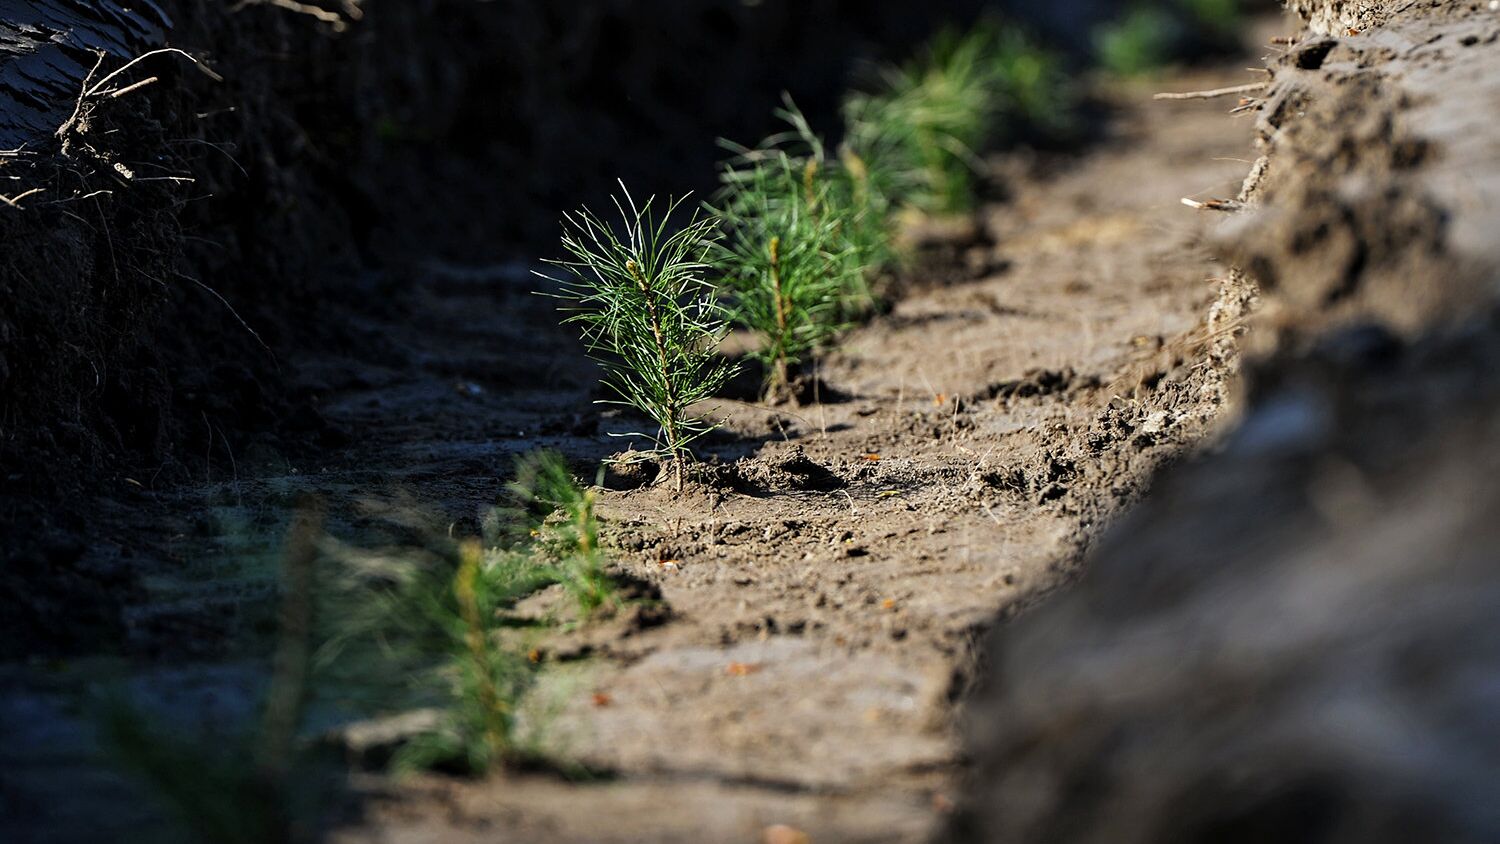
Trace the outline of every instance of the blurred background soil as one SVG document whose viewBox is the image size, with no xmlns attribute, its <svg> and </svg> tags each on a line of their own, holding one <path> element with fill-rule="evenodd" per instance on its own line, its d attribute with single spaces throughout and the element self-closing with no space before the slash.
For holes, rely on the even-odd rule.
<svg viewBox="0 0 1500 844">
<path fill-rule="evenodd" d="M 1220 305 L 1250 302 L 1241 409 L 1222 441 L 1158 478 L 1145 502 L 1108 534 L 1072 592 L 989 638 L 983 686 L 968 710 L 969 750 L 977 761 L 965 807 L 949 826 L 949 841 L 1494 841 L 1500 825 L 1489 794 L 1500 763 L 1494 718 L 1500 546 L 1497 535 L 1497 289 L 1500 261 L 1493 236 L 1500 216 L 1500 136 L 1486 116 L 1500 105 L 1500 13 L 1492 3 L 1296 3 L 1312 22 L 1275 61 L 1257 121 L 1259 160 L 1243 198 L 1251 204 L 1219 233 L 1220 248 L 1239 265 Z"/>
</svg>

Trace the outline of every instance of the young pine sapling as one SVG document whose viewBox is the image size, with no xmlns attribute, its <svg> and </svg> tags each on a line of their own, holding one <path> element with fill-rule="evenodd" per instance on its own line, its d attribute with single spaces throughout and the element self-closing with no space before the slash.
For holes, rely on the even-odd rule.
<svg viewBox="0 0 1500 844">
<path fill-rule="evenodd" d="M 660 216 L 653 212 L 654 198 L 638 207 L 621 184 L 624 201 L 613 200 L 624 226 L 618 231 L 587 210 L 565 216 L 562 244 L 570 258 L 551 262 L 569 272 L 567 279 L 551 279 L 560 285 L 558 296 L 567 302 L 565 323 L 579 324 L 586 345 L 605 370 L 604 382 L 619 398 L 614 402 L 634 407 L 658 425 L 651 454 L 671 459 L 676 465 L 678 492 L 682 489 L 684 464 L 691 459 L 690 444 L 717 426 L 690 413 L 693 406 L 713 395 L 736 371 L 718 355 L 717 347 L 728 329 L 727 314 L 717 301 L 715 287 L 706 279 L 708 255 L 717 237 L 717 221 L 695 217 L 673 232 L 670 222 L 684 200 L 672 201 Z"/>
<path fill-rule="evenodd" d="M 717 211 L 729 236 L 720 247 L 725 288 L 732 294 L 734 319 L 759 337 L 761 343 L 754 354 L 766 367 L 766 395 L 771 398 L 790 389 L 790 370 L 841 332 L 852 294 L 864 289 L 865 265 L 856 243 L 851 240 L 856 220 L 847 203 L 840 202 L 830 183 L 819 176 L 825 164 L 815 158 L 797 159 L 780 150 L 771 150 L 741 159 L 726 169 Z"/>
<path fill-rule="evenodd" d="M 905 203 L 929 213 L 946 214 L 968 212 L 973 202 L 973 176 L 977 166 L 977 150 L 985 139 L 995 117 L 994 100 L 985 62 L 989 39 L 982 30 L 965 36 L 945 33 L 936 38 L 923 59 L 903 67 L 886 69 L 878 92 L 853 94 L 845 103 L 846 130 L 850 145 L 889 186 L 889 190 Z"/>
<path fill-rule="evenodd" d="M 850 271 L 842 274 L 847 288 L 841 293 L 840 314 L 850 319 L 865 314 L 879 304 L 871 283 L 875 274 L 895 263 L 890 226 L 890 206 L 886 186 L 875 181 L 862 158 L 846 144 L 835 159 L 828 155 L 826 145 L 788 95 L 784 95 L 784 107 L 774 114 L 788 125 L 787 131 L 768 137 L 754 149 L 723 140 L 720 144 L 734 154 L 723 166 L 721 180 L 724 186 L 718 198 L 731 222 L 756 213 L 766 198 L 772 206 L 780 202 L 800 203 L 810 216 L 835 221 L 830 234 L 837 242 L 831 251 L 844 257 Z M 771 165 L 779 165 L 800 176 L 800 180 L 776 177 Z"/>
</svg>

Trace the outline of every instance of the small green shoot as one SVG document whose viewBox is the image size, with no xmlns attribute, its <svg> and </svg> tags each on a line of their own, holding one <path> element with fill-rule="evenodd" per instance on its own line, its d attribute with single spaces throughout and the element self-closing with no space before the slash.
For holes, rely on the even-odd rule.
<svg viewBox="0 0 1500 844">
<path fill-rule="evenodd" d="M 576 603 L 582 620 L 616 609 L 619 601 L 615 584 L 605 571 L 607 556 L 600 543 L 598 519 L 595 513 L 595 491 L 578 486 L 560 455 L 543 451 L 525 457 L 517 461 L 517 479 L 510 486 L 511 493 L 528 511 L 529 534 L 535 539 L 539 553 L 554 561 L 547 570 Z"/>
<path fill-rule="evenodd" d="M 1195 25 L 1215 36 L 1231 36 L 1244 24 L 1239 0 L 1177 0 L 1178 4 L 1190 17 Z"/>
<path fill-rule="evenodd" d="M 822 176 L 827 164 L 815 157 L 793 158 L 783 150 L 773 149 L 745 155 L 725 169 L 717 212 L 728 234 L 720 249 L 719 263 L 724 273 L 723 284 L 732 297 L 734 320 L 758 336 L 761 343 L 753 354 L 766 366 L 766 396 L 774 397 L 789 389 L 791 369 L 827 343 L 843 329 L 848 300 L 866 290 L 866 257 L 853 237 L 858 229 L 857 213 L 849 205 L 850 194 L 835 194 L 833 181 Z"/>
<path fill-rule="evenodd" d="M 604 383 L 620 397 L 616 403 L 632 406 L 659 426 L 656 435 L 644 435 L 654 443 L 653 456 L 670 458 L 676 463 L 678 492 L 682 489 L 684 463 L 692 459 L 691 443 L 718 426 L 690 414 L 696 404 L 711 397 L 734 373 L 735 367 L 719 358 L 716 348 L 728 330 L 727 314 L 718 303 L 714 286 L 705 279 L 708 256 L 717 236 L 715 220 L 694 217 L 674 233 L 668 226 L 683 200 L 672 201 L 660 216 L 653 212 L 654 197 L 639 208 L 621 183 L 624 202 L 613 200 L 624 226 L 618 231 L 586 209 L 565 216 L 562 244 L 569 258 L 552 263 L 568 271 L 570 278 L 555 281 L 560 285 L 559 297 L 567 301 L 565 323 L 580 325 L 586 345 L 605 370 Z"/>
<path fill-rule="evenodd" d="M 494 588 L 493 559 L 475 539 L 459 545 L 459 559 L 442 615 L 435 619 L 448 631 L 450 656 L 440 670 L 449 690 L 444 727 L 418 737 L 400 748 L 391 763 L 398 772 L 437 767 L 456 767 L 473 775 L 483 775 L 496 766 L 515 760 L 516 749 L 514 737 L 516 708 L 532 684 L 535 670 L 525 655 L 496 641 L 498 611 L 513 595 Z"/>
<path fill-rule="evenodd" d="M 1098 28 L 1093 35 L 1099 64 L 1111 74 L 1126 78 L 1149 75 L 1174 62 L 1231 45 L 1242 24 L 1238 0 L 1154 0 L 1135 3 L 1119 18 Z"/>
<path fill-rule="evenodd" d="M 858 93 L 850 97 L 844 110 L 851 147 L 866 161 L 872 171 L 888 174 L 881 180 L 908 203 L 930 213 L 961 213 L 972 207 L 972 184 L 979 148 L 991 126 L 994 104 L 983 62 L 989 39 L 977 32 L 963 38 L 948 32 L 935 39 L 924 58 L 901 68 L 890 68 L 884 74 L 884 90 L 871 94 Z"/>
<path fill-rule="evenodd" d="M 512 612 L 518 601 L 556 583 L 576 602 L 581 623 L 621 605 L 615 582 L 607 574 L 593 491 L 581 488 L 557 453 L 539 452 L 518 458 L 511 505 L 494 509 L 484 520 L 483 538 L 454 539 L 436 519 L 414 507 L 367 504 L 367 510 L 402 538 L 392 548 L 369 550 L 325 542 L 338 564 L 323 592 L 330 605 L 322 614 L 331 624 L 317 658 L 324 679 L 348 700 L 362 694 L 361 709 L 387 710 L 436 705 L 444 715 L 441 725 L 403 745 L 391 762 L 398 771 L 438 767 L 478 775 L 526 755 L 517 742 L 517 717 L 535 681 L 537 669 L 512 629 L 536 623 Z"/>
<path fill-rule="evenodd" d="M 901 68 L 887 68 L 876 91 L 851 94 L 844 107 L 848 145 L 864 161 L 874 183 L 889 197 L 930 214 L 967 213 L 974 203 L 974 178 L 984 146 L 1002 134 L 1053 133 L 1066 129 L 1070 121 L 1070 101 L 1065 91 L 1060 59 L 1039 47 L 1020 30 L 985 22 L 964 35 L 951 30 L 937 35 L 922 58 Z"/>
<path fill-rule="evenodd" d="M 440 766 L 478 775 L 515 758 L 514 712 L 533 682 L 535 668 L 520 649 L 500 636 L 507 623 L 505 611 L 552 580 L 525 549 L 486 548 L 478 539 L 455 540 L 417 511 L 396 508 L 380 513 L 391 525 L 417 535 L 417 544 L 382 550 L 353 549 L 328 542 L 338 564 L 324 589 L 329 627 L 316 659 L 322 679 L 361 709 L 386 710 L 438 705 L 445 715 L 440 727 L 405 744 L 391 762 L 398 771 Z"/>
<path fill-rule="evenodd" d="M 990 44 L 987 71 L 996 100 L 997 124 L 990 129 L 1000 140 L 1011 141 L 1034 139 L 1052 140 L 1068 136 L 1075 128 L 1075 96 L 1069 85 L 1062 57 L 1038 45 L 1023 29 L 995 25 L 990 28 Z"/>
<path fill-rule="evenodd" d="M 1170 11 L 1156 6 L 1137 6 L 1118 20 L 1100 27 L 1094 37 L 1097 56 L 1100 65 L 1111 74 L 1122 77 L 1137 77 L 1151 73 L 1163 67 L 1173 59 L 1176 45 L 1181 38 L 1181 23 Z"/>
<path fill-rule="evenodd" d="M 789 95 L 784 95 L 784 106 L 774 114 L 788 125 L 788 131 L 765 139 L 754 149 L 723 140 L 719 143 L 733 153 L 720 174 L 723 187 L 717 199 L 731 211 L 742 210 L 753 212 L 755 194 L 766 187 L 765 166 L 786 157 L 801 180 L 778 180 L 775 184 L 785 201 L 802 202 L 812 214 L 834 217 L 839 221 L 836 234 L 848 248 L 838 249 L 859 272 L 849 274 L 844 306 L 851 315 L 865 312 L 876 304 L 869 277 L 896 262 L 890 224 L 891 202 L 884 185 L 874 182 L 866 162 L 847 144 L 842 146 L 836 159 L 830 156 L 823 141 Z M 748 209 L 736 208 L 736 204 L 753 206 Z"/>
</svg>

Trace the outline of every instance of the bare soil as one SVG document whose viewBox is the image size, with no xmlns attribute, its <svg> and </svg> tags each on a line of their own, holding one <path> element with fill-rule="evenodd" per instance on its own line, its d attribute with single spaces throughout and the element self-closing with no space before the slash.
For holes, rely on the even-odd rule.
<svg viewBox="0 0 1500 844">
<path fill-rule="evenodd" d="M 668 484 L 605 492 L 600 505 L 624 572 L 659 589 L 670 619 L 631 617 L 541 641 L 544 658 L 562 663 L 549 690 L 560 708 L 547 722 L 542 742 L 557 754 L 612 775 L 608 781 L 577 785 L 538 775 L 471 784 L 426 779 L 366 805 L 367 817 L 337 840 L 750 841 L 776 822 L 794 825 L 822 841 L 919 841 L 930 835 L 949 807 L 960 762 L 950 719 L 969 678 L 973 639 L 997 616 L 1026 607 L 1070 580 L 1080 552 L 1159 464 L 1205 434 L 1223 404 L 1222 384 L 1209 377 L 1205 320 L 1224 273 L 1200 244 L 1209 219 L 1178 204 L 1179 197 L 1234 195 L 1243 176 L 1250 126 L 1225 117 L 1223 104 L 1150 105 L 1140 87 L 1115 92 L 1123 107 L 1099 152 L 1084 159 L 997 161 L 1015 180 L 1011 202 L 987 208 L 977 243 L 960 245 L 963 280 L 914 290 L 816 366 L 822 400 L 792 408 L 723 403 L 707 410 L 729 421 L 702 456 L 710 463 L 679 497 Z M 526 280 L 511 270 L 427 272 L 428 304 L 391 343 L 413 362 L 352 391 L 331 372 L 326 414 L 363 435 L 345 463 L 318 470 L 317 489 L 366 495 L 365 477 L 397 475 L 416 498 L 471 517 L 494 500 L 498 454 L 542 444 L 577 458 L 602 456 L 614 447 L 598 433 L 632 430 L 632 421 L 600 414 L 586 402 L 589 375 L 568 342 L 547 330 L 546 303 L 526 297 Z M 1211 87 L 1240 77 L 1230 71 L 1169 80 L 1172 87 Z M 544 377 L 533 395 L 495 379 Z"/>
<path fill-rule="evenodd" d="M 1105 93 L 1117 106 L 1098 145 L 1081 157 L 1008 156 L 991 162 L 1009 196 L 983 208 L 977 227 L 933 225 L 899 301 L 812 369 L 802 404 L 769 407 L 726 400 L 704 410 L 726 419 L 683 492 L 610 474 L 600 501 L 619 576 L 660 597 L 609 620 L 526 639 L 548 669 L 522 723 L 543 753 L 587 777 L 520 771 L 481 781 L 355 773 L 352 793 L 325 818 L 333 841 L 796 841 L 767 831 L 783 823 L 819 841 L 1494 841 L 1496 586 L 1497 255 L 1496 50 L 1500 17 L 1484 3 L 1298 1 L 1312 23 L 1278 57 L 1252 117 L 1229 118 L 1225 102 L 1151 103 L 1150 91 L 1239 85 L 1247 61 Z M 512 455 L 552 446 L 588 474 L 640 423 L 596 405 L 595 371 L 534 289 L 530 264 L 459 264 L 430 255 L 385 264 L 348 292 L 358 298 L 410 291 L 386 307 L 361 308 L 340 354 L 324 351 L 286 375 L 309 420 L 302 444 L 281 433 L 229 442 L 205 416 L 204 454 L 173 458 L 174 483 L 144 472 L 104 480 L 114 491 L 68 515 L 92 542 L 42 543 L 34 564 L 102 594 L 123 657 L 38 661 L 0 668 L 0 822 L 25 841 L 140 836 L 163 828 L 149 795 L 101 767 L 81 693 L 114 678 L 175 729 L 220 737 L 252 712 L 267 672 L 252 643 L 274 627 L 275 548 L 290 505 L 309 492 L 328 502 L 333 533 L 358 539 L 362 499 L 414 501 L 470 531 L 501 495 Z M 1250 209 L 1226 218 L 1186 209 L 1177 200 L 1236 197 Z M 547 592 L 522 607 L 541 615 L 565 604 Z M 66 588 L 39 620 L 67 618 Z M 248 394 L 222 410 L 265 403 Z"/>
<path fill-rule="evenodd" d="M 1111 91 L 1119 106 L 1097 151 L 1083 157 L 1014 156 L 993 162 L 1011 196 L 983 211 L 977 231 L 939 238 L 903 298 L 816 365 L 812 400 L 775 408 L 726 400 L 704 410 L 727 419 L 681 496 L 662 484 L 603 490 L 600 509 L 623 575 L 660 591 L 659 607 L 532 642 L 549 666 L 532 721 L 542 751 L 602 775 L 589 783 L 523 773 L 475 783 L 432 777 L 398 783 L 373 773 L 355 779 L 356 814 L 334 818 L 336 840 L 754 841 L 771 824 L 790 824 L 823 841 L 919 841 L 930 837 L 953 807 L 961 764 L 953 714 L 972 677 L 976 638 L 995 621 L 1033 604 L 1073 579 L 1080 556 L 1115 512 L 1138 496 L 1154 468 L 1202 439 L 1226 403 L 1225 362 L 1214 343 L 1236 329 L 1209 320 L 1226 273 L 1203 245 L 1212 218 L 1179 205 L 1180 196 L 1233 196 L 1245 174 L 1251 124 L 1226 117 L 1223 103 L 1151 104 L 1145 85 Z M 590 472 L 637 423 L 595 405 L 594 369 L 556 322 L 526 264 L 458 265 L 436 259 L 409 262 L 397 279 L 414 290 L 399 313 L 375 314 L 348 328 L 358 352 L 304 361 L 294 389 L 328 422 L 315 448 L 291 448 L 271 437 L 200 465 L 203 481 L 154 490 L 152 477 L 128 477 L 94 515 L 104 540 L 79 552 L 87 569 L 146 572 L 125 597 L 123 650 L 159 656 L 133 679 L 176 724 L 223 725 L 255 698 L 264 669 L 236 646 L 271 628 L 275 535 L 296 496 L 312 491 L 328 501 L 334 533 L 353 534 L 360 499 L 402 497 L 446 514 L 459 530 L 471 529 L 501 495 L 512 455 L 550 446 Z M 30 821 L 58 841 L 95 824 L 74 807 L 105 806 L 124 830 L 155 824 L 133 789 L 112 775 L 78 776 L 90 739 L 62 692 L 122 667 L 98 660 L 12 675 L 30 690 L 6 697 L 6 707 L 49 730 L 6 745 L 7 785 L 17 804 L 46 807 Z M 1209 88 L 1242 80 L 1240 64 L 1156 83 L 1173 88 Z M 527 606 L 540 613 L 558 602 L 544 593 Z"/>
</svg>

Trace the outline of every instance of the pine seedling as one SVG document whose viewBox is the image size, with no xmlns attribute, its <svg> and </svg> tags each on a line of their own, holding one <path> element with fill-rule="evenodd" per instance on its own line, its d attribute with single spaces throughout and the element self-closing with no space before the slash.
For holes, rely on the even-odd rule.
<svg viewBox="0 0 1500 844">
<path fill-rule="evenodd" d="M 420 512 L 395 508 L 384 514 L 393 527 L 418 535 L 417 545 L 369 551 L 327 544 L 339 565 L 324 588 L 330 626 L 316 660 L 324 680 L 348 702 L 359 701 L 376 710 L 440 705 L 443 719 L 434 728 L 403 745 L 390 763 L 399 771 L 440 766 L 479 775 L 516 757 L 515 714 L 535 679 L 535 667 L 523 652 L 499 635 L 509 623 L 505 612 L 522 598 L 553 582 L 550 574 L 524 549 L 487 548 L 476 539 L 455 540 Z"/>
<path fill-rule="evenodd" d="M 689 414 L 694 405 L 712 396 L 736 371 L 716 353 L 728 327 L 727 314 L 717 301 L 715 287 L 706 280 L 708 255 L 717 237 L 717 221 L 695 216 L 674 233 L 669 222 L 684 200 L 673 201 L 659 217 L 653 211 L 654 197 L 639 208 L 621 183 L 624 204 L 618 197 L 613 200 L 624 226 L 618 231 L 586 209 L 565 216 L 562 245 L 570 257 L 553 263 L 569 272 L 570 279 L 551 279 L 560 285 L 559 297 L 567 301 L 565 323 L 580 325 L 587 348 L 605 370 L 604 383 L 619 397 L 614 403 L 632 406 L 659 426 L 656 435 L 646 435 L 654 444 L 653 455 L 673 459 L 677 470 L 677 490 L 681 492 L 684 464 L 692 458 L 691 443 L 718 426 Z"/>
<path fill-rule="evenodd" d="M 510 486 L 511 493 L 527 512 L 527 518 L 521 521 L 537 546 L 537 552 L 555 561 L 550 570 L 557 583 L 572 597 L 583 620 L 618 606 L 617 588 L 605 570 L 607 555 L 601 546 L 594 490 L 580 488 L 560 455 L 543 451 L 517 461 L 517 479 Z"/>
<path fill-rule="evenodd" d="M 1157 5 L 1138 5 L 1129 9 L 1120 19 L 1098 26 L 1093 33 L 1097 59 L 1101 66 L 1113 75 L 1128 78 L 1148 75 L 1158 71 L 1172 61 L 1185 37 L 1185 28 L 1182 22 L 1170 9 Z"/>
<path fill-rule="evenodd" d="M 843 329 L 843 301 L 850 290 L 861 284 L 864 268 L 847 237 L 849 218 L 836 204 L 829 186 L 818 179 L 819 164 L 814 158 L 799 162 L 781 150 L 758 157 L 740 169 L 727 171 L 718 212 L 729 235 L 720 249 L 725 285 L 732 295 L 734 319 L 758 336 L 761 344 L 753 354 L 767 367 L 766 394 L 771 397 L 789 388 L 790 369 L 826 344 Z"/>
<path fill-rule="evenodd" d="M 923 59 L 903 67 L 886 69 L 881 90 L 875 93 L 855 93 L 844 104 L 848 142 L 894 196 L 928 213 L 958 213 L 968 211 L 973 201 L 973 175 L 977 167 L 977 152 L 995 120 L 995 103 L 985 62 L 990 41 L 986 32 L 980 30 L 963 37 L 947 32 L 935 40 Z"/>
<path fill-rule="evenodd" d="M 1000 137 L 1012 140 L 1030 134 L 1050 135 L 1067 130 L 1072 119 L 1059 57 L 1041 48 L 1021 30 L 991 21 L 980 24 L 965 35 L 950 31 L 938 35 L 920 59 L 903 67 L 886 69 L 874 91 L 854 93 L 845 101 L 846 145 L 857 154 L 871 174 L 869 178 L 893 202 L 931 213 L 960 213 L 971 209 L 974 197 L 973 183 L 983 145 Z"/>
<path fill-rule="evenodd" d="M 1003 120 L 991 128 L 1002 140 L 1013 141 L 1030 138 L 1055 139 L 1069 134 L 1075 127 L 1074 96 L 1068 84 L 1063 61 L 1059 55 L 1040 46 L 1021 29 L 1014 27 L 994 27 L 991 31 L 991 44 L 986 62 L 991 88 L 996 99 L 994 108 Z"/>
<path fill-rule="evenodd" d="M 769 186 L 772 202 L 800 202 L 810 216 L 834 221 L 833 234 L 841 243 L 833 250 L 850 264 L 840 306 L 841 316 L 852 318 L 868 312 L 877 304 L 871 283 L 875 274 L 895 262 L 890 225 L 890 203 L 882 186 L 871 183 L 869 171 L 862 159 L 846 145 L 835 159 L 788 94 L 784 96 L 784 106 L 775 115 L 789 126 L 787 131 L 767 138 L 753 149 L 726 141 L 720 143 L 734 154 L 722 169 L 719 202 L 730 212 L 756 213 L 754 208 L 738 209 L 735 204 L 754 205 Z M 765 179 L 767 165 L 780 163 L 784 155 L 801 180 Z"/>
</svg>

